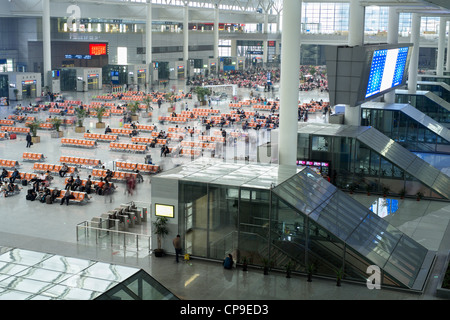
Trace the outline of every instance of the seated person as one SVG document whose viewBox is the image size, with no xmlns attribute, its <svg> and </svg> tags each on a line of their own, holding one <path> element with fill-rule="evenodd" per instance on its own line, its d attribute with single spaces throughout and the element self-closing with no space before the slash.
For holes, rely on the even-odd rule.
<svg viewBox="0 0 450 320">
<path fill-rule="evenodd" d="M 16 169 L 14 169 L 14 171 L 11 176 L 10 181 L 12 183 L 14 183 L 15 180 L 21 177 L 20 176 L 20 175 L 18 170 Z"/>
<path fill-rule="evenodd" d="M 95 190 L 96 194 L 102 195 L 101 194 L 103 186 L 105 183 L 103 179 L 103 176 L 102 178 L 101 176 L 100 181 L 95 187 Z"/>
<path fill-rule="evenodd" d="M 232 269 L 233 263 L 232 255 L 230 254 L 228 254 L 228 255 L 225 259 L 223 263 L 225 269 Z"/>
<path fill-rule="evenodd" d="M 67 181 L 65 186 L 65 190 L 73 189 L 74 181 L 73 177 L 71 177 L 73 176 L 69 177 Z"/>
<path fill-rule="evenodd" d="M 92 191 L 92 184 L 91 175 L 89 175 L 84 187 L 84 188 L 81 189 L 88 194 L 90 194 Z"/>
<path fill-rule="evenodd" d="M 64 177 L 67 173 L 69 170 L 68 166 L 64 163 L 63 163 L 62 167 L 59 172 L 60 177 Z"/>
<path fill-rule="evenodd" d="M 63 205 L 65 201 L 67 206 L 69 203 L 69 199 L 73 199 L 75 198 L 69 188 L 65 193 L 62 199 L 61 200 L 61 204 L 59 205 Z"/>
<path fill-rule="evenodd" d="M 74 191 L 79 189 L 81 187 L 82 183 L 82 182 L 79 176 L 77 176 L 77 177 L 74 181 L 72 186 L 72 190 L 74 190 Z"/>
<path fill-rule="evenodd" d="M 52 189 L 51 196 L 52 202 L 54 202 L 56 198 L 58 198 L 60 195 L 60 190 L 56 188 L 53 191 Z"/>
<path fill-rule="evenodd" d="M 105 130 L 105 134 L 108 134 L 112 132 L 111 128 L 108 126 L 107 127 Z"/>
<path fill-rule="evenodd" d="M 5 179 L 6 177 L 7 179 L 8 173 L 7 171 L 4 167 L 0 176 L 0 182 L 3 182 Z"/>
</svg>

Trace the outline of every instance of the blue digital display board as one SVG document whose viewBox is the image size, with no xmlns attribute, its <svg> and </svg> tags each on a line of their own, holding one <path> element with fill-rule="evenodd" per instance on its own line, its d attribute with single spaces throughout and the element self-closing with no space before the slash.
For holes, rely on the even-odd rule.
<svg viewBox="0 0 450 320">
<path fill-rule="evenodd" d="M 402 84 L 403 82 L 405 71 L 407 64 L 408 53 L 409 47 L 402 47 L 398 48 L 374 50 L 373 54 L 365 97 L 368 98 Z"/>
</svg>

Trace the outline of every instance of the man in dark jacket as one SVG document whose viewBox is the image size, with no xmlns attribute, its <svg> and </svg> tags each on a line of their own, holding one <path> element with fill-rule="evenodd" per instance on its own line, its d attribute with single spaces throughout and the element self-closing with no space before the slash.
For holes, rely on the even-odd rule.
<svg viewBox="0 0 450 320">
<path fill-rule="evenodd" d="M 27 144 L 26 147 L 29 148 L 31 146 L 32 138 L 30 133 L 29 131 L 26 137 Z"/>
</svg>

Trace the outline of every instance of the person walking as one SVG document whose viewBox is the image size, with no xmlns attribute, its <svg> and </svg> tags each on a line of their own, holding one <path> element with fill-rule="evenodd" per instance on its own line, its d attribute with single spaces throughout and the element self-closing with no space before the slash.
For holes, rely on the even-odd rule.
<svg viewBox="0 0 450 320">
<path fill-rule="evenodd" d="M 32 138 L 30 132 L 28 132 L 26 138 L 27 143 L 26 147 L 28 148 L 30 147 L 32 142 Z"/>
<path fill-rule="evenodd" d="M 181 247 L 181 238 L 179 234 L 173 239 L 173 245 L 175 250 L 176 256 L 176 261 L 178 264 L 179 260 L 179 253 L 180 255 L 182 250 Z"/>
</svg>

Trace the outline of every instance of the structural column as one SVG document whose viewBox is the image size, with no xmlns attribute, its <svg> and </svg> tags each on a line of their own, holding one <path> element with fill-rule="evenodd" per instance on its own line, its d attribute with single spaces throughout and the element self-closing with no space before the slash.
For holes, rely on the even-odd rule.
<svg viewBox="0 0 450 320">
<path fill-rule="evenodd" d="M 151 0 L 147 0 L 147 5 L 146 30 L 146 64 L 149 65 L 152 63 L 152 5 Z"/>
<path fill-rule="evenodd" d="M 298 125 L 299 81 L 300 59 L 301 4 L 301 0 L 283 0 L 282 43 L 281 57 L 280 84 L 280 119 L 278 148 L 279 164 L 284 165 L 295 165 L 297 158 L 297 139 Z"/>
<path fill-rule="evenodd" d="M 436 67 L 436 75 L 441 76 L 443 75 L 444 67 L 444 55 L 445 49 L 446 27 L 446 20 L 445 18 L 441 16 L 439 25 L 438 44 L 437 64 Z"/>
<path fill-rule="evenodd" d="M 446 71 L 449 72 L 450 72 L 450 34 L 449 34 L 447 46 L 447 53 L 446 57 L 447 55 L 446 64 Z"/>
<path fill-rule="evenodd" d="M 390 44 L 397 44 L 398 42 L 399 20 L 399 14 L 396 7 L 391 6 L 389 9 L 388 31 L 387 36 L 387 43 Z M 394 103 L 395 101 L 395 90 L 392 90 L 392 91 L 385 94 L 384 97 L 386 103 Z"/>
<path fill-rule="evenodd" d="M 184 12 L 183 31 L 184 38 L 183 55 L 183 61 L 187 63 L 187 61 L 189 58 L 189 35 L 188 33 L 189 29 L 188 25 L 189 13 L 189 8 L 187 2 L 184 7 Z M 186 67 L 187 69 L 187 64 Z"/>
<path fill-rule="evenodd" d="M 268 61 L 268 43 L 267 39 L 268 33 L 268 13 L 267 10 L 264 14 L 263 35 L 264 33 L 263 50 L 263 64 L 265 67 Z"/>
<path fill-rule="evenodd" d="M 409 69 L 408 70 L 408 93 L 415 93 L 417 88 L 418 61 L 419 59 L 420 37 L 420 28 L 421 16 L 416 13 L 412 13 L 411 20 L 411 38 L 410 42 L 413 43 L 412 53 L 411 53 Z"/>
<path fill-rule="evenodd" d="M 51 41 L 50 18 L 50 0 L 42 0 L 43 8 L 42 22 L 43 54 L 43 64 L 44 86 L 50 87 L 51 82 L 50 76 L 50 72 L 52 67 L 51 62 Z"/>
<path fill-rule="evenodd" d="M 359 0 L 350 0 L 349 28 L 348 45 L 351 47 L 358 46 L 362 46 L 364 43 L 364 19 L 365 11 Z M 344 124 L 359 126 L 361 122 L 361 105 L 347 105 L 345 109 L 344 118 Z"/>
<path fill-rule="evenodd" d="M 362 7 L 359 0 L 351 0 L 350 3 L 349 27 L 348 45 L 352 47 L 353 46 L 359 46 L 363 45 L 364 39 L 364 16 L 365 14 L 364 7 Z"/>
<path fill-rule="evenodd" d="M 217 61 L 219 57 L 219 8 L 217 4 L 216 3 L 214 10 L 214 57 Z"/>
</svg>

